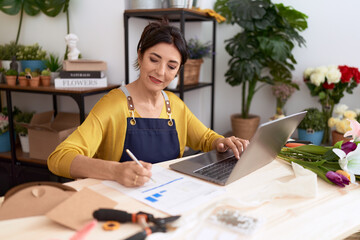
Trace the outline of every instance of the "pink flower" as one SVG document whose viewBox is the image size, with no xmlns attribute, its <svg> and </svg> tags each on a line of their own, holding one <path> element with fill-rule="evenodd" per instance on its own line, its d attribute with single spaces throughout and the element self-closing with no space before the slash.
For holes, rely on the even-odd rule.
<svg viewBox="0 0 360 240">
<path fill-rule="evenodd" d="M 358 122 L 355 120 L 350 120 L 348 119 L 349 123 L 350 121 L 350 126 L 352 130 L 349 131 L 344 134 L 344 137 L 351 136 L 352 136 L 354 142 L 356 142 L 360 140 L 360 126 L 359 122 Z"/>
</svg>

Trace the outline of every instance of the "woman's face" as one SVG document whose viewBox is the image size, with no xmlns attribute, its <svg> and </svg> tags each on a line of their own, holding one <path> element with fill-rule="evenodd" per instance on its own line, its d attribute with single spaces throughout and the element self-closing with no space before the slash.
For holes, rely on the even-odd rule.
<svg viewBox="0 0 360 240">
<path fill-rule="evenodd" d="M 140 67 L 140 75 L 139 80 L 146 86 L 151 90 L 157 91 L 162 90 L 167 87 L 170 82 L 174 79 L 179 70 L 181 61 L 181 55 L 177 48 L 173 44 L 163 43 L 159 43 L 150 48 L 145 51 L 143 57 L 138 59 Z"/>
</svg>

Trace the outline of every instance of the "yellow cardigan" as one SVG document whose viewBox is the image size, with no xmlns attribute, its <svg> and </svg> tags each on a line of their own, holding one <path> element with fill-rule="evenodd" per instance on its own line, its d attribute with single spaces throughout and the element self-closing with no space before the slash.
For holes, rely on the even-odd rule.
<svg viewBox="0 0 360 240">
<path fill-rule="evenodd" d="M 122 155 L 127 126 L 126 118 L 131 117 L 128 110 L 126 96 L 120 89 L 114 89 L 100 99 L 93 108 L 84 122 L 65 140 L 60 144 L 49 157 L 47 162 L 49 170 L 57 175 L 70 178 L 70 167 L 73 160 L 78 154 L 105 160 L 119 161 Z M 180 153 L 179 157 L 182 157 L 185 147 L 188 146 L 195 150 L 200 150 L 206 152 L 211 150 L 212 143 L 215 139 L 223 137 L 205 126 L 191 112 L 182 100 L 171 92 L 166 92 L 170 101 L 172 113 L 172 117 L 175 121 L 180 145 Z M 160 118 L 168 119 L 164 103 Z M 138 113 L 135 110 L 135 117 L 140 117 Z"/>
</svg>

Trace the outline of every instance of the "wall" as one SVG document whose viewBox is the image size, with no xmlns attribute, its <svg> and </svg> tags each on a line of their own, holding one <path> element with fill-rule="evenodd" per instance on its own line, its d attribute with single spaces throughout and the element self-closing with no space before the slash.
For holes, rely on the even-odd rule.
<svg viewBox="0 0 360 240">
<path fill-rule="evenodd" d="M 307 40 L 306 48 L 295 48 L 294 55 L 298 63 L 293 73 L 293 80 L 299 83 L 301 89 L 291 97 L 285 107 L 288 114 L 300 111 L 311 106 L 320 107 L 316 97 L 311 97 L 307 88 L 302 82 L 302 72 L 308 67 L 334 64 L 338 65 L 347 64 L 351 66 L 359 67 L 358 59 L 360 34 L 356 27 L 357 17 L 357 9 L 360 9 L 360 2 L 356 0 L 339 1 L 335 0 L 300 1 L 292 0 L 275 0 L 293 7 L 309 16 L 308 22 L 309 28 L 301 35 Z M 127 5 L 126 1 L 108 0 L 103 1 L 89 0 L 72 0 L 70 4 L 70 30 L 79 36 L 78 46 L 84 58 L 107 60 L 108 66 L 107 76 L 111 83 L 121 83 L 124 79 L 124 59 L 123 12 Z M 215 102 L 215 130 L 221 133 L 231 131 L 230 115 L 240 112 L 240 104 L 241 96 L 240 87 L 232 87 L 225 82 L 224 75 L 227 69 L 228 55 L 224 49 L 224 41 L 234 35 L 241 28 L 225 24 L 218 24 L 217 29 L 216 77 Z M 24 16 L 21 34 L 19 42 L 23 44 L 32 44 L 37 42 L 46 50 L 62 56 L 65 50 L 66 20 L 64 13 L 52 19 L 40 13 L 37 17 Z M 210 99 L 210 88 L 185 93 L 185 101 L 191 109 L 206 125 L 210 125 L 210 108 L 208 103 Z M 13 93 L 13 104 L 24 110 L 35 110 L 39 112 L 48 110 L 52 107 L 51 96 L 32 95 L 21 93 Z M 275 100 L 271 93 L 270 87 L 265 86 L 256 94 L 250 111 L 261 116 L 261 122 L 265 122 L 275 111 Z M 16 38 L 17 29 L 19 16 L 10 16 L 0 12 L 0 44 L 8 43 Z M 197 37 L 206 41 L 211 39 L 211 23 L 190 23 L 186 28 L 186 38 Z M 135 59 L 137 41 L 142 28 L 147 22 L 143 20 L 131 19 L 131 27 L 130 50 L 131 62 Z M 353 108 L 360 108 L 358 103 L 360 88 L 356 88 L 353 95 L 346 95 L 342 102 Z M 59 109 L 63 111 L 77 111 L 75 103 L 71 98 L 61 97 Z M 86 97 L 86 112 L 89 112 L 92 107 L 101 96 Z M 210 61 L 206 60 L 201 74 L 203 82 L 209 78 Z M 202 8 L 211 8 L 215 0 L 207 1 L 200 2 Z M 131 72 L 131 78 L 136 79 L 137 72 Z"/>
</svg>

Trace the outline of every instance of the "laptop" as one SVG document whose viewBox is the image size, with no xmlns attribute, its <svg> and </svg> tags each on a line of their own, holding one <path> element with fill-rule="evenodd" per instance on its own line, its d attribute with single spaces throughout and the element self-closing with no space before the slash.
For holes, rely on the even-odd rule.
<svg viewBox="0 0 360 240">
<path fill-rule="evenodd" d="M 221 153 L 214 150 L 192 158 L 174 163 L 168 166 L 174 170 L 183 173 L 205 180 L 221 185 L 227 185 L 243 177 L 268 164 L 274 160 L 291 135 L 295 130 L 307 112 L 303 111 L 298 113 L 287 116 L 283 118 L 271 121 L 260 125 L 251 140 L 249 145 L 241 155 L 240 159 L 238 161 L 231 150 Z"/>
</svg>

